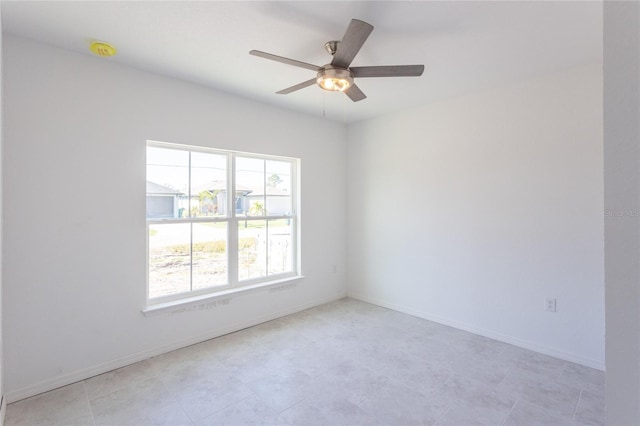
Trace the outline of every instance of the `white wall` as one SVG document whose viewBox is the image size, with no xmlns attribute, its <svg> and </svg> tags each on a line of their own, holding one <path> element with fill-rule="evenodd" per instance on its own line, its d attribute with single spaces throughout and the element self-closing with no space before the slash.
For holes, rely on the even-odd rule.
<svg viewBox="0 0 640 426">
<path fill-rule="evenodd" d="M 353 125 L 349 129 L 348 158 L 349 199 L 348 276 L 350 296 L 599 368 L 604 366 L 603 191 L 602 150 L 602 74 L 600 64 L 567 71 L 533 81 L 458 98 Z M 545 296 L 556 297 L 558 313 L 543 312 Z"/>
<path fill-rule="evenodd" d="M 6 401 L 4 397 L 4 357 L 3 334 L 3 329 L 4 325 L 2 320 L 3 316 L 2 307 L 2 292 L 3 294 L 2 269 L 3 262 L 2 255 L 2 234 L 3 226 L 2 203 L 3 195 L 1 190 L 2 186 L 2 177 L 3 173 L 2 166 L 3 141 L 2 136 L 3 131 L 2 120 L 2 105 L 3 101 L 2 84 L 2 43 L 1 4 L 0 6 L 0 401 L 0 425 L 4 424 L 5 411 L 6 407 Z"/>
<path fill-rule="evenodd" d="M 6 35 L 4 43 L 5 132 L 4 137 L 4 258 L 6 392 L 12 401 L 173 348 L 253 324 L 346 295 L 346 210 L 346 175 L 346 131 L 345 126 L 250 102 L 202 87 L 112 64 L 106 59 L 82 55 Z M 145 143 L 147 139 L 296 157 L 301 158 L 302 192 L 302 272 L 306 277 L 295 286 L 276 292 L 266 290 L 232 298 L 231 303 L 208 310 L 145 317 L 141 312 L 145 302 Z"/>
<path fill-rule="evenodd" d="M 609 215 L 605 216 L 606 347 L 606 389 L 607 423 L 611 425 L 640 425 L 640 219 L 638 215 L 640 211 L 640 76 L 640 7 L 638 2 L 626 2 L 606 1 L 604 6 L 604 206 Z"/>
</svg>

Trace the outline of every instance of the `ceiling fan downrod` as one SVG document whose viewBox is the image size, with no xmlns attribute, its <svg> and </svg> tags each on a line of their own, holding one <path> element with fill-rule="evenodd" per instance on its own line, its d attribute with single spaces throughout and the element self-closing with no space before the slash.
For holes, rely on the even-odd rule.
<svg viewBox="0 0 640 426">
<path fill-rule="evenodd" d="M 335 55 L 336 52 L 338 47 L 339 41 L 328 41 L 324 46 L 326 51 L 332 56 Z"/>
</svg>

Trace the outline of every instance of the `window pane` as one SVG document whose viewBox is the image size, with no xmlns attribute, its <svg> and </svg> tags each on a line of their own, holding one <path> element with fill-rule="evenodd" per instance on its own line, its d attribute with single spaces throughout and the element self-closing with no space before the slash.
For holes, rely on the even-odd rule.
<svg viewBox="0 0 640 426">
<path fill-rule="evenodd" d="M 147 218 L 175 218 L 180 217 L 183 200 L 186 196 L 186 190 L 189 178 L 189 157 L 188 152 L 179 150 L 161 148 L 148 146 L 147 151 L 146 183 L 147 201 Z"/>
<path fill-rule="evenodd" d="M 227 263 L 227 223 L 193 223 L 192 269 L 193 290 L 228 284 Z"/>
<path fill-rule="evenodd" d="M 266 220 L 239 220 L 238 225 L 238 272 L 239 280 L 244 280 L 266 276 Z"/>
<path fill-rule="evenodd" d="M 295 271 L 296 249 L 295 187 L 296 163 L 290 159 L 205 149 L 191 150 L 188 146 L 181 147 L 152 143 L 147 148 L 146 181 L 146 216 L 148 220 L 148 275 L 149 299 L 167 300 L 190 296 L 193 291 L 216 291 L 234 286 L 266 281 L 270 277 Z M 234 161 L 234 182 L 233 195 L 229 176 L 230 160 Z M 237 271 L 229 271 L 229 264 L 237 266 Z M 229 253 L 229 244 L 235 249 Z"/>
<path fill-rule="evenodd" d="M 149 226 L 149 299 L 183 292 L 190 290 L 190 224 L 155 224 Z"/>
<path fill-rule="evenodd" d="M 228 215 L 226 206 L 227 196 L 226 188 L 227 182 L 227 176 L 226 167 L 228 158 L 224 155 L 196 152 L 191 152 L 191 217 L 224 216 Z"/>
<path fill-rule="evenodd" d="M 236 214 L 242 216 L 248 215 L 251 216 L 263 216 L 265 213 L 265 196 L 264 192 L 265 182 L 265 161 L 261 159 L 248 158 L 244 157 L 236 157 Z"/>
<path fill-rule="evenodd" d="M 293 270 L 292 253 L 292 219 L 278 219 L 268 221 L 268 271 L 269 275 L 291 272 Z"/>
<path fill-rule="evenodd" d="M 266 191 L 267 215 L 291 215 L 292 211 L 292 189 L 291 162 L 284 161 L 266 160 Z"/>
</svg>

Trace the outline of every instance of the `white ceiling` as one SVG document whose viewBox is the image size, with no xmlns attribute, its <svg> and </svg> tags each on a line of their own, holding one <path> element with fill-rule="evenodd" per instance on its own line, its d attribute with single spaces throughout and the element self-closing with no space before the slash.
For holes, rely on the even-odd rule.
<svg viewBox="0 0 640 426">
<path fill-rule="evenodd" d="M 90 55 L 88 47 L 91 40 L 107 41 L 118 48 L 116 57 L 103 59 L 190 81 L 243 97 L 339 121 L 352 122 L 449 97 L 521 80 L 579 65 L 602 62 L 602 3 L 578 1 L 562 2 L 356 1 L 334 2 L 251 2 L 227 1 L 122 2 L 1 1 L 3 31 Z M 354 61 L 352 66 L 410 64 L 423 64 L 427 67 L 422 77 L 358 79 L 357 84 L 368 95 L 367 99 L 355 104 L 341 93 L 327 93 L 314 85 L 288 95 L 275 95 L 276 91 L 314 77 L 314 72 L 248 55 L 248 50 L 255 49 L 319 65 L 331 62 L 323 46 L 327 40 L 341 39 L 351 17 L 370 22 L 375 29 Z"/>
</svg>

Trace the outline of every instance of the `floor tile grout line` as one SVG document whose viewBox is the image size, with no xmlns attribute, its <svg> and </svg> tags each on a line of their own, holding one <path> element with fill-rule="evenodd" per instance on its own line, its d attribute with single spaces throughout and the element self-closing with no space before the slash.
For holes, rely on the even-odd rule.
<svg viewBox="0 0 640 426">
<path fill-rule="evenodd" d="M 254 392 L 249 395 L 240 399 L 240 400 L 234 402 L 199 419 L 197 421 L 193 420 L 194 424 L 198 422 L 202 421 L 221 412 L 234 406 L 238 405 L 243 402 L 250 398 L 255 396 L 259 398 L 259 395 L 255 392 Z M 277 413 L 277 412 L 278 411 L 274 410 L 273 411 Z"/>
<path fill-rule="evenodd" d="M 278 416 L 282 415 L 282 414 L 291 409 L 297 406 L 308 399 L 309 397 L 307 396 L 298 401 L 289 407 L 282 411 L 278 412 Z"/>
<path fill-rule="evenodd" d="M 583 392 L 581 389 L 580 392 L 578 399 L 574 408 L 574 411 L 572 416 L 572 420 L 575 421 L 575 418 L 577 413 L 578 407 L 582 398 L 582 394 Z"/>
<path fill-rule="evenodd" d="M 509 412 L 501 424 L 501 426 L 504 426 L 507 421 L 511 415 L 516 406 L 520 400 L 520 397 L 518 397 L 514 403 L 509 411 Z"/>
<path fill-rule="evenodd" d="M 191 424 L 195 424 L 196 422 L 189 414 L 185 409 L 176 396 L 167 386 L 165 382 L 160 378 L 158 377 L 157 381 L 159 381 L 163 388 L 169 395 L 173 400 L 175 404 L 176 404 L 189 420 Z"/>
<path fill-rule="evenodd" d="M 278 410 L 272 407 L 268 404 L 278 415 L 278 416 L 282 414 L 284 412 L 297 405 L 307 398 L 306 397 L 302 397 L 302 398 L 292 404 L 281 410 Z M 257 394 L 256 394 L 259 398 L 261 396 Z"/>
<path fill-rule="evenodd" d="M 555 380 L 559 381 L 568 365 L 568 362 L 565 361 L 563 365 L 563 367 L 560 372 L 558 376 Z"/>
<path fill-rule="evenodd" d="M 506 373 L 502 379 L 500 381 L 495 387 L 496 392 L 500 386 L 506 379 L 509 375 L 510 374 L 511 374 L 514 367 L 509 367 Z"/>
<path fill-rule="evenodd" d="M 80 383 L 82 383 L 83 390 L 91 416 L 92 422 L 94 426 L 96 425 L 96 422 L 95 417 L 93 412 L 93 408 L 91 404 L 91 402 L 88 396 L 87 390 L 85 385 L 85 381 L 84 380 Z"/>
<path fill-rule="evenodd" d="M 439 421 L 450 411 L 451 407 L 450 405 L 446 407 L 446 408 L 437 418 L 432 424 L 432 426 L 436 426 Z"/>
</svg>

